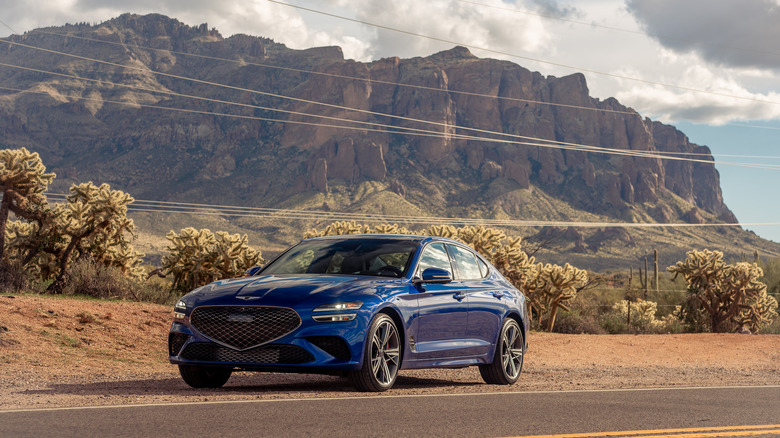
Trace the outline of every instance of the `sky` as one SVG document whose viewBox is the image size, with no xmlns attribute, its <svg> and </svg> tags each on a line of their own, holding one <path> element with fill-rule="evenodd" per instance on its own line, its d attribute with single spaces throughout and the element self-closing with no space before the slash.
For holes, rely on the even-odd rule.
<svg viewBox="0 0 780 438">
<path fill-rule="evenodd" d="M 458 44 L 467 46 L 477 56 L 509 60 L 544 75 L 563 76 L 577 72 L 585 74 L 592 97 L 603 99 L 613 97 L 646 117 L 679 127 L 693 143 L 709 146 L 716 159 L 725 201 L 746 229 L 780 243 L 780 225 L 761 225 L 780 222 L 780 203 L 775 201 L 780 181 L 780 0 L 425 0 L 284 0 L 53 0 L 0 0 L 0 37 L 37 28 L 81 22 L 99 23 L 124 13 L 160 13 L 194 26 L 205 22 L 226 37 L 239 33 L 269 38 L 293 48 L 339 45 L 348 59 L 367 61 L 393 56 L 427 56 Z M 778 170 L 744 167 L 745 163 L 778 166 Z"/>
</svg>

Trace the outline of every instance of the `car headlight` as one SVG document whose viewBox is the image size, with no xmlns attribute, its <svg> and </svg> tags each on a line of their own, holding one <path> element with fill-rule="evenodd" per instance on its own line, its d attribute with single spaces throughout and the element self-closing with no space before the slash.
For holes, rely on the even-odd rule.
<svg viewBox="0 0 780 438">
<path fill-rule="evenodd" d="M 179 300 L 176 304 L 174 308 L 174 311 L 173 316 L 174 320 L 183 321 L 185 318 L 186 314 L 185 314 L 187 306 L 185 302 L 183 300 Z"/>
<path fill-rule="evenodd" d="M 361 301 L 353 301 L 349 302 L 342 302 L 332 303 L 321 305 L 315 308 L 312 312 L 342 311 L 356 310 L 361 308 L 363 304 Z"/>
<path fill-rule="evenodd" d="M 340 302 L 321 305 L 314 309 L 313 312 L 317 313 L 324 312 L 340 312 L 342 313 L 328 314 L 322 314 L 312 315 L 312 318 L 317 322 L 342 322 L 351 321 L 356 318 L 357 314 L 352 312 L 343 312 L 346 311 L 358 310 L 362 307 L 363 303 L 359 301 L 353 301 L 351 302 Z"/>
</svg>

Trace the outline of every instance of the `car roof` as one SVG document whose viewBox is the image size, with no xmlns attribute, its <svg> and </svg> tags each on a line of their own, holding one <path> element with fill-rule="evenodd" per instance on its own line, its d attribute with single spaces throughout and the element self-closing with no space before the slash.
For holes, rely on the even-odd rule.
<svg viewBox="0 0 780 438">
<path fill-rule="evenodd" d="M 462 243 L 445 237 L 402 234 L 349 234 L 347 235 L 336 235 L 316 237 L 305 239 L 303 241 L 320 240 L 335 240 L 370 239 L 377 240 L 381 239 L 394 240 L 404 240 L 420 242 L 437 241 L 443 241 L 462 244 Z"/>
</svg>

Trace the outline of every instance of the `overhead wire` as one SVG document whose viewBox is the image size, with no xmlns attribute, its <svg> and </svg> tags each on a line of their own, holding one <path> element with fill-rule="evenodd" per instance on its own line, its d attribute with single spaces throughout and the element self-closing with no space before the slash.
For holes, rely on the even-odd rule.
<svg viewBox="0 0 780 438">
<path fill-rule="evenodd" d="M 392 221 L 410 223 L 468 225 L 485 225 L 519 227 L 538 227 L 547 226 L 593 228 L 696 228 L 719 227 L 761 226 L 780 226 L 780 222 L 768 222 L 743 224 L 737 223 L 706 223 L 702 224 L 680 223 L 653 223 L 564 221 L 466 218 L 368 213 L 343 212 L 322 210 L 300 210 L 259 207 L 231 206 L 232 205 L 146 200 L 137 199 L 128 206 L 128 210 L 137 212 L 194 214 L 218 216 L 279 218 L 323 221 L 328 220 Z M 58 202 L 64 202 L 68 195 L 67 193 L 46 192 L 47 196 Z"/>
<path fill-rule="evenodd" d="M 388 81 L 316 71 L 248 61 L 244 59 L 231 59 L 166 49 L 157 48 L 128 43 L 103 40 L 76 35 L 45 31 L 37 29 L 26 32 L 81 40 L 119 46 L 199 58 L 234 63 L 244 66 L 254 66 L 272 69 L 357 81 L 362 81 L 374 85 L 378 84 L 440 92 L 464 96 L 494 98 L 500 100 L 522 102 L 532 104 L 610 113 L 630 115 L 642 117 L 635 111 L 626 111 L 542 101 L 538 100 L 496 95 L 496 96 L 459 90 L 447 89 Z M 765 129 L 780 129 L 772 127 L 740 123 L 725 123 L 730 126 Z M 552 19 L 561 19 L 555 17 L 551 17 L 513 9 L 490 6 L 496 8 L 539 16 Z M 620 31 L 633 32 L 628 30 L 596 25 L 592 26 Z M 0 23 L 16 34 L 19 33 L 0 19 Z M 488 6 L 484 4 L 462 0 L 455 0 L 465 3 Z M 571 21 L 575 23 L 588 25 L 588 23 Z M 636 33 L 647 36 L 646 34 L 636 31 Z"/>
<path fill-rule="evenodd" d="M 387 129 L 326 124 L 256 116 L 222 113 L 213 111 L 195 110 L 183 108 L 116 101 L 100 98 L 99 102 L 142 108 L 162 109 L 177 112 L 229 117 L 241 119 L 319 127 L 355 130 L 365 132 L 375 132 L 387 134 L 396 134 L 440 138 L 445 137 L 451 139 L 510 144 L 594 153 L 623 156 L 703 163 L 715 165 L 716 164 L 766 170 L 780 170 L 780 165 L 743 163 L 698 159 L 663 155 L 656 152 L 620 149 L 590 146 L 564 142 L 557 142 L 537 138 L 537 142 L 495 139 L 461 134 L 402 127 L 335 118 L 343 122 L 371 124 L 381 126 Z M 0 86 L 2 90 L 27 93 L 49 94 L 42 91 L 32 91 Z M 98 100 L 90 97 L 68 95 L 67 97 L 76 100 Z M 494 133 L 498 135 L 514 136 L 509 134 Z M 312 117 L 324 117 L 317 115 L 308 115 Z"/>
<path fill-rule="evenodd" d="M 431 40 L 465 47 L 486 52 L 563 68 L 581 72 L 585 72 L 620 79 L 668 88 L 742 100 L 775 105 L 780 105 L 780 102 L 716 92 L 712 91 L 682 86 L 611 73 L 554 62 L 531 57 L 469 44 L 396 28 L 389 26 L 343 16 L 276 0 L 266 0 L 269 2 L 309 12 L 390 31 Z"/>
<path fill-rule="evenodd" d="M 271 64 L 254 62 L 243 59 L 232 59 L 172 50 L 104 40 L 75 35 L 44 31 L 36 29 L 27 32 L 82 40 L 138 49 L 193 57 L 201 59 L 213 60 L 238 64 L 242 66 L 252 66 L 340 79 L 363 82 L 373 85 L 385 85 L 406 88 L 425 90 L 472 97 L 483 97 L 493 99 L 567 108 L 637 116 L 642 117 L 635 111 L 627 111 L 567 104 L 506 96 L 494 95 L 450 89 L 445 89 L 427 86 L 380 80 L 373 78 L 365 78 L 283 66 Z"/>
<path fill-rule="evenodd" d="M 750 52 L 767 55 L 776 56 L 780 56 L 780 53 L 763 50 L 759 50 L 751 47 L 742 47 L 720 44 L 715 44 L 705 41 L 679 37 L 666 34 L 651 35 L 644 31 L 604 25 L 593 22 L 580 21 L 562 17 L 544 14 L 513 8 L 499 6 L 467 0 L 453 0 L 461 3 L 475 5 L 503 11 L 535 16 L 542 18 L 590 27 L 625 33 L 634 34 L 650 38 L 661 38 L 678 41 L 687 42 L 694 42 L 703 46 L 722 48 L 743 52 Z"/>
<path fill-rule="evenodd" d="M 687 226 L 693 225 L 704 226 L 742 226 L 739 224 L 638 224 L 633 223 L 629 224 L 622 224 L 622 226 L 644 226 L 648 225 L 659 226 L 678 226 L 682 225 Z M 611 226 L 612 223 L 586 223 L 588 224 L 573 222 L 554 222 L 558 225 L 567 226 Z M 503 223 L 510 223 L 514 225 L 537 226 L 541 222 L 533 221 L 516 221 L 510 220 Z M 92 60 L 96 62 L 102 62 L 124 68 L 134 68 L 128 66 L 97 60 Z M 183 110 L 178 108 L 154 106 L 144 105 L 150 107 L 155 107 L 173 110 Z M 452 222 L 458 218 L 442 218 L 441 221 L 447 221 L 447 223 L 454 223 Z M 199 81 L 195 79 L 174 75 L 170 75 L 174 77 L 183 79 Z M 213 112 L 193 111 L 186 111 L 189 112 L 196 112 L 208 114 L 217 114 Z M 64 54 L 68 56 L 75 56 L 85 60 L 90 58 L 80 57 L 78 55 Z M 149 69 L 138 69 L 146 72 L 157 73 Z M 777 225 L 773 223 L 764 223 L 762 224 L 751 224 L 754 225 Z M 234 102 L 223 101 L 218 103 L 233 104 L 238 104 Z M 713 165 L 713 161 L 709 160 L 702 160 L 702 161 Z M 224 84 L 210 83 L 209 85 L 226 86 Z M 577 145 L 577 147 L 590 148 L 597 148 L 581 145 Z M 491 132 L 488 133 L 499 135 L 504 135 L 504 133 Z M 322 213 L 317 211 L 316 217 L 322 217 Z M 308 114 L 304 114 L 313 117 L 321 117 L 323 116 Z M 343 119 L 342 121 L 355 122 L 354 120 Z M 481 219 L 476 219 L 480 224 L 485 222 Z M 458 129 L 463 129 L 460 127 L 449 125 L 453 128 Z M 273 119 L 263 118 L 257 118 L 260 119 L 278 121 Z M 478 138 L 482 141 L 491 140 L 491 139 Z M 414 120 L 425 123 L 431 123 L 433 122 Z M 89 78 L 84 78 L 78 77 L 77 79 L 85 80 Z M 190 96 L 178 94 L 182 97 L 190 97 Z M 549 141 L 551 140 L 536 139 L 540 141 Z M 379 113 L 378 115 L 387 116 L 389 115 Z M 397 126 L 387 125 L 393 128 L 397 128 Z M 499 222 L 492 221 L 493 224 L 498 224 Z M 230 88 L 236 88 L 238 87 L 225 86 Z M 148 90 L 151 91 L 159 92 L 159 90 Z M 436 132 L 437 136 L 443 133 Z M 18 91 L 23 92 L 26 90 L 15 90 Z M 287 97 L 285 96 L 275 96 L 273 97 Z M 200 98 L 197 96 L 191 96 L 194 98 Z M 209 83 L 208 81 L 200 81 L 202 82 Z M 237 116 L 241 118 L 246 116 Z M 245 90 L 248 91 L 256 91 L 254 90 Z M 307 102 L 310 103 L 318 103 L 316 102 Z M 534 145 L 538 147 L 542 145 Z M 603 150 L 607 148 L 599 148 Z M 656 156 L 653 158 L 661 158 Z M 465 220 L 469 222 L 473 220 Z M 344 108 L 347 109 L 353 110 L 350 108 Z M 219 114 L 220 115 L 228 115 L 226 114 Z M 448 134 L 451 135 L 458 135 L 456 134 Z M 101 82 L 97 80 L 92 81 Z M 573 224 L 580 224 L 578 225 L 571 225 Z M 132 105 L 137 106 L 137 104 Z"/>
<path fill-rule="evenodd" d="M 352 80 L 356 80 L 389 85 L 422 89 L 439 92 L 452 93 L 494 99 L 504 99 L 535 103 L 549 103 L 532 100 L 465 92 L 454 90 L 384 81 L 341 75 L 270 65 L 271 64 L 254 63 L 243 60 L 235 60 L 210 56 L 135 45 L 59 33 L 36 30 L 30 32 L 61 37 L 70 38 L 121 46 L 128 46 L 144 50 L 159 51 L 194 57 L 248 65 L 267 67 Z M 88 81 L 110 84 L 116 86 L 138 89 L 189 98 L 236 105 L 300 115 L 330 119 L 335 119 L 327 116 L 315 116 L 304 113 L 233 102 L 228 102 L 145 87 L 139 87 L 59 73 L 0 63 L 4 66 L 19 68 Z M 779 157 L 698 153 L 692 152 L 656 151 L 658 155 L 703 156 L 715 155 L 741 158 L 772 159 L 780 159 Z M 640 116 L 634 111 L 621 111 L 563 104 L 554 104 L 554 105 L 570 108 Z M 415 119 L 421 123 L 435 123 L 447 127 L 455 127 L 455 125 L 446 124 Z M 511 134 L 490 131 L 481 131 L 506 136 Z M 731 124 L 736 126 L 761 127 L 755 125 Z M 353 121 L 352 123 L 363 123 L 370 124 L 370 122 Z M 0 20 L 1 23 L 13 31 L 11 27 Z M 541 141 L 554 141 L 535 138 L 529 138 Z M 474 129 L 463 127 L 456 127 L 458 129 Z M 389 114 L 382 114 L 387 117 L 395 117 Z M 30 48 L 38 48 L 35 46 L 24 46 Z M 94 63 L 101 60 L 93 60 Z M 478 3 L 463 1 L 467 3 Z"/>
<path fill-rule="evenodd" d="M 722 162 L 676 157 L 656 151 L 642 151 L 590 146 L 505 133 L 460 126 L 447 123 L 430 121 L 331 104 L 239 87 L 168 73 L 155 71 L 147 67 L 136 67 L 38 47 L 20 43 L 0 40 L 7 44 L 33 49 L 106 65 L 184 80 L 245 92 L 253 93 L 283 99 L 287 99 L 301 103 L 311 104 L 383 117 L 395 118 L 399 120 L 436 125 L 448 129 L 459 129 L 481 133 L 550 143 L 556 145 L 565 145 L 570 147 L 559 147 L 563 149 L 572 148 L 583 151 L 652 158 L 698 162 L 710 164 L 721 164 L 762 169 L 773 168 L 774 166 L 768 165 Z M 3 63 L 3 66 L 19 68 L 96 82 L 111 83 L 108 81 L 98 80 L 35 69 Z M 165 93 L 192 98 L 201 98 L 162 90 L 146 90 L 161 93 Z M 414 128 L 402 127 L 395 125 L 384 125 L 396 130 L 414 130 Z M 312 117 L 331 118 L 327 116 L 313 115 L 297 112 L 297 114 Z M 274 108 L 253 106 L 259 109 L 288 112 Z M 367 122 L 344 119 L 340 121 L 359 124 Z M 225 101 L 220 102 L 252 107 L 252 105 Z M 437 135 L 458 136 L 459 134 L 445 132 Z M 110 83 L 114 85 L 132 88 L 132 86 L 124 84 Z M 537 144 L 520 143 L 532 146 L 541 146 Z M 201 99 L 216 101 L 214 99 L 202 98 Z M 149 107 L 163 108 L 162 107 L 145 105 Z M 367 124 L 377 124 L 371 122 Z M 205 112 L 210 114 L 214 112 Z"/>
</svg>

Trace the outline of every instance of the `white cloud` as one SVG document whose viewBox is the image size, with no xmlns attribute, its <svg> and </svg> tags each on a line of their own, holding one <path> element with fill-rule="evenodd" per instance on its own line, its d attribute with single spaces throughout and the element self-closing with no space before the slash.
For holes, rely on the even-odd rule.
<svg viewBox="0 0 780 438">
<path fill-rule="evenodd" d="M 537 16 L 507 11 L 512 7 L 499 0 L 482 0 L 473 2 L 446 0 L 434 0 L 423 2 L 416 0 L 397 0 L 391 3 L 383 0 L 335 0 L 348 16 L 363 22 L 380 24 L 383 28 L 360 24 L 358 32 L 370 43 L 370 50 L 365 53 L 373 59 L 390 56 L 408 57 L 423 56 L 454 47 L 455 43 L 506 51 L 534 51 L 550 42 L 550 36 L 545 29 L 542 18 Z M 427 38 L 410 34 L 424 35 L 432 38 Z"/>
<path fill-rule="evenodd" d="M 682 72 L 677 83 L 680 87 L 706 91 L 710 93 L 676 89 L 646 84 L 634 84 L 617 93 L 616 98 L 625 104 L 638 108 L 647 116 L 666 123 L 672 123 L 682 121 L 720 125 L 734 121 L 765 120 L 780 119 L 780 106 L 771 102 L 780 102 L 780 94 L 774 92 L 762 93 L 752 93 L 744 88 L 741 84 L 722 71 L 715 71 L 700 65 L 690 67 Z"/>
<path fill-rule="evenodd" d="M 780 40 L 780 5 L 777 0 L 751 0 L 747 1 L 725 0 L 686 0 L 682 3 L 677 0 L 627 0 L 626 5 L 649 34 L 665 46 L 680 52 L 696 52 L 710 62 L 730 66 L 780 69 L 780 51 L 776 43 Z"/>
</svg>

